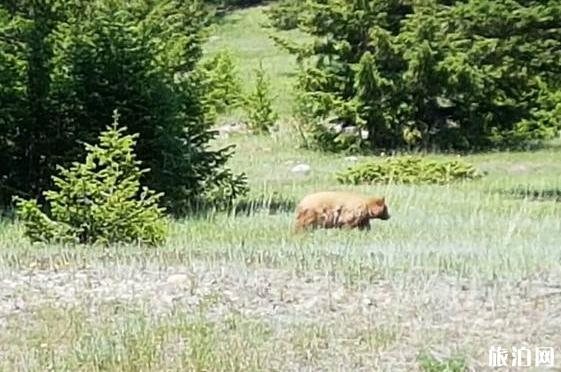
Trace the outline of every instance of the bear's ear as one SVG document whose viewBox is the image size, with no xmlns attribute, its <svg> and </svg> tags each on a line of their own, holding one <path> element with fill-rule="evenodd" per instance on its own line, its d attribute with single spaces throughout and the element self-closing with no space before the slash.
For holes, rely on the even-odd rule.
<svg viewBox="0 0 561 372">
<path fill-rule="evenodd" d="M 376 204 L 381 206 L 382 205 L 386 204 L 385 203 L 385 197 L 380 197 L 382 198 L 378 198 L 376 201 Z"/>
</svg>

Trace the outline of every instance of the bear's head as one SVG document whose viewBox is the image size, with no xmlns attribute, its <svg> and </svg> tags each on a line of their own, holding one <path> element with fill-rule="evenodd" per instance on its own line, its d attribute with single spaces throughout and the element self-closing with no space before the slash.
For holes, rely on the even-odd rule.
<svg viewBox="0 0 561 372">
<path fill-rule="evenodd" d="M 386 205 L 384 196 L 381 198 L 371 198 L 368 203 L 368 210 L 369 218 L 374 219 L 388 220 L 390 217 L 387 205 Z"/>
</svg>

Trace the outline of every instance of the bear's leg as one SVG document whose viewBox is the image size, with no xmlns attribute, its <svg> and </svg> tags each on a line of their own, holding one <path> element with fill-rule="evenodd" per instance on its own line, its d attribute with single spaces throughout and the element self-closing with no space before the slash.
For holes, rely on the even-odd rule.
<svg viewBox="0 0 561 372">
<path fill-rule="evenodd" d="M 317 219 L 316 214 L 312 211 L 308 210 L 304 210 L 304 211 L 299 212 L 295 226 L 295 231 L 298 232 L 306 229 L 310 227 L 315 228 L 317 223 Z"/>
<path fill-rule="evenodd" d="M 321 214 L 320 214 L 322 218 L 318 219 L 318 223 L 321 227 L 326 228 L 336 228 L 340 227 L 341 221 L 341 212 L 342 208 L 324 208 Z"/>
<path fill-rule="evenodd" d="M 369 219 L 365 219 L 361 221 L 360 221 L 357 226 L 359 230 L 365 231 L 369 231 L 371 228 Z"/>
<path fill-rule="evenodd" d="M 348 229 L 362 228 L 366 228 L 369 223 L 367 218 L 361 211 L 351 210 L 347 210 L 343 215 L 341 220 L 341 224 L 343 228 Z"/>
</svg>

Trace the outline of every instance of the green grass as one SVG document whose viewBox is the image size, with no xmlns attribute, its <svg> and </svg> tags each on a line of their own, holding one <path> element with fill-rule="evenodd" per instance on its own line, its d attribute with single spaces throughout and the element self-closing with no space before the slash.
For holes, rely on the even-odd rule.
<svg viewBox="0 0 561 372">
<path fill-rule="evenodd" d="M 464 359 L 460 357 L 456 357 L 448 359 L 442 360 L 438 360 L 431 355 L 427 353 L 422 353 L 419 357 L 420 367 L 422 371 L 427 372 L 462 372 L 467 370 Z"/>
<path fill-rule="evenodd" d="M 110 250 L 112 259 L 122 259 L 124 263 L 137 260 L 165 259 L 167 263 L 196 260 L 225 261 L 299 270 L 335 270 L 348 281 L 380 276 L 386 277 L 421 268 L 428 273 L 450 273 L 463 276 L 491 277 L 498 273 L 509 276 L 522 276 L 541 270 L 558 270 L 561 254 L 558 243 L 561 237 L 560 204 L 553 199 L 534 200 L 521 192 L 527 188 L 536 191 L 561 190 L 561 180 L 556 176 L 561 170 L 561 151 L 555 148 L 529 153 L 467 156 L 465 160 L 490 171 L 488 175 L 480 180 L 444 186 L 345 186 L 337 183 L 334 173 L 350 165 L 343 156 L 324 155 L 292 148 L 290 136 L 280 134 L 278 138 L 240 136 L 234 139 L 239 149 L 232 162 L 235 171 L 247 171 L 251 185 L 250 200 L 256 200 L 255 210 L 235 215 L 221 214 L 174 222 L 170 239 L 166 246 L 156 251 L 135 248 Z M 354 190 L 367 194 L 386 196 L 392 218 L 388 221 L 374 221 L 372 232 L 317 231 L 303 236 L 293 235 L 294 206 L 303 195 L 318 190 Z M 24 266 L 41 257 L 68 257 L 63 260 L 81 262 L 82 256 L 104 258 L 107 252 L 90 248 L 80 250 L 47 246 L 32 248 L 20 239 L 20 231 L 4 226 L 0 231 L 0 265 Z M 308 177 L 291 174 L 292 162 L 303 161 L 311 165 L 312 171 Z M 278 210 L 270 210 L 267 205 L 279 199 Z"/>
<path fill-rule="evenodd" d="M 406 292 L 415 299 L 426 291 L 426 299 L 401 312 L 403 298 L 389 296 L 389 304 L 375 303 L 377 322 L 355 309 L 342 314 L 330 309 L 310 321 L 283 322 L 283 312 L 269 319 L 244 313 L 244 305 L 231 305 L 220 318 L 209 307 L 191 312 L 177 308 L 167 315 L 156 315 L 142 304 L 81 304 L 71 307 L 44 305 L 27 313 L 11 315 L 0 333 L 0 370 L 162 371 L 308 370 L 338 370 L 337 360 L 349 369 L 392 370 L 392 362 L 402 354 L 409 355 L 405 369 L 419 368 L 426 371 L 463 370 L 465 361 L 451 357 L 438 360 L 424 354 L 418 360 L 414 357 L 427 339 L 440 344 L 484 342 L 476 338 L 450 336 L 457 330 L 453 321 L 447 334 L 427 319 L 424 332 L 407 323 L 419 320 L 423 308 L 441 294 L 431 295 L 431 284 L 448 278 L 469 280 L 477 290 L 506 280 L 521 281 L 529 277 L 549 278 L 561 274 L 561 177 L 561 147 L 558 143 L 534 152 L 489 153 L 464 156 L 464 160 L 489 173 L 483 179 L 443 186 L 347 186 L 338 184 L 334 175 L 352 164 L 342 155 L 324 154 L 297 148 L 298 138 L 287 125 L 270 136 L 234 135 L 216 144 L 236 143 L 238 149 L 230 164 L 237 171 L 246 171 L 250 182 L 252 207 L 236 214 L 219 214 L 174 221 L 168 243 L 157 249 L 129 246 L 71 248 L 51 245 L 31 245 L 22 238 L 21 226 L 0 222 L 0 273 L 7 278 L 20 271 L 31 278 L 38 272 L 52 273 L 101 267 L 128 270 L 154 266 L 164 269 L 173 266 L 188 267 L 202 262 L 209 267 L 239 266 L 251 271 L 287 272 L 302 280 L 315 274 L 358 294 L 384 280 L 390 294 Z M 292 58 L 274 47 L 258 24 L 264 20 L 261 8 L 249 8 L 228 16 L 207 45 L 208 54 L 229 47 L 238 59 L 245 91 L 252 88 L 252 71 L 262 58 L 277 91 L 276 107 L 287 119 L 293 95 L 290 88 L 295 64 Z M 347 231 L 318 231 L 303 235 L 292 234 L 295 204 L 307 193 L 319 190 L 351 190 L 386 197 L 392 217 L 389 221 L 375 221 L 371 232 Z M 310 164 L 312 171 L 307 177 L 289 172 L 298 161 Z M 431 154 L 428 158 L 451 159 L 455 156 Z M 486 349 L 488 344 L 469 344 L 470 349 Z M 306 311 L 296 307 L 293 316 L 302 316 Z M 476 314 L 486 308 L 475 303 Z M 280 294 L 280 303 L 291 302 Z M 302 290 L 304 300 L 311 296 Z M 361 155 L 358 162 L 370 159 Z M 482 364 L 487 355 L 479 355 Z"/>
<path fill-rule="evenodd" d="M 333 327 L 322 325 L 299 325 L 289 328 L 276 328 L 267 323 L 230 312 L 222 321 L 207 320 L 205 304 L 201 304 L 196 314 L 178 310 L 156 317 L 141 306 L 125 306 L 116 304 L 100 306 L 93 317 L 86 307 L 64 309 L 54 306 L 46 306 L 37 310 L 28 318 L 16 316 L 10 318 L 7 327 L 0 336 L 2 356 L 0 363 L 0 370 L 67 371 L 253 371 L 283 370 L 288 366 L 284 355 L 294 355 L 300 366 L 312 368 L 325 367 L 326 353 L 330 353 L 330 345 L 338 344 L 339 352 L 345 352 L 358 363 L 370 353 L 382 351 L 396 342 L 395 334 L 380 328 L 367 328 L 356 333 L 358 345 L 348 342 L 342 342 Z"/>
<path fill-rule="evenodd" d="M 207 54 L 211 56 L 219 51 L 226 50 L 231 51 L 237 63 L 239 75 L 242 82 L 242 89 L 246 93 L 254 89 L 256 75 L 255 71 L 261 60 L 267 76 L 270 80 L 275 98 L 273 108 L 284 117 L 290 114 L 294 96 L 293 87 L 296 64 L 295 58 L 291 56 L 285 51 L 275 46 L 272 40 L 268 37 L 268 33 L 273 31 L 262 27 L 267 21 L 267 17 L 263 12 L 264 7 L 255 7 L 241 10 L 226 16 L 222 23 L 211 30 L 210 37 L 205 49 Z M 301 39 L 303 36 L 296 31 L 288 31 L 281 34 Z"/>
<path fill-rule="evenodd" d="M 25 366 L 31 370 L 76 371 L 139 371 L 152 370 L 201 371 L 206 370 L 229 371 L 261 371 L 268 355 L 265 342 L 270 341 L 273 332 L 264 324 L 234 315 L 223 322 L 211 322 L 202 317 L 179 311 L 160 318 L 154 318 L 142 308 L 115 306 L 104 306 L 93 320 L 88 314 L 88 310 L 82 307 L 65 310 L 54 307 L 41 308 L 26 322 L 16 317 L 10 320 L 9 331 L 0 336 L 0 341 L 10 346 L 0 364 L 1 370 L 13 370 L 14 366 Z"/>
</svg>

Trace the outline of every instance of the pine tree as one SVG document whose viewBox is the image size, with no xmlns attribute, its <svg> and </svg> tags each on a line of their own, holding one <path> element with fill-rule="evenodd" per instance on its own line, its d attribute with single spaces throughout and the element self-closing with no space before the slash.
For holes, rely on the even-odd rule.
<svg viewBox="0 0 561 372">
<path fill-rule="evenodd" d="M 208 59 L 203 61 L 199 67 L 198 72 L 202 75 L 201 82 L 203 89 L 203 103 L 205 110 L 205 119 L 210 122 L 214 122 L 217 115 L 226 112 L 229 108 L 233 108 L 240 104 L 241 88 L 241 83 L 239 79 L 237 70 L 231 52 L 225 50 Z"/>
<path fill-rule="evenodd" d="M 272 127 L 276 122 L 278 118 L 278 114 L 274 110 L 272 104 L 273 104 L 270 89 L 270 84 L 266 76 L 261 61 L 259 67 L 255 72 L 256 74 L 256 81 L 255 90 L 247 97 L 245 106 L 249 119 L 249 128 L 255 132 L 260 133 L 269 132 Z"/>
<path fill-rule="evenodd" d="M 42 191 L 52 187 L 52 177 L 57 165 L 68 166 L 75 159 L 85 155 L 80 142 L 94 142 L 110 120 L 114 108 L 119 109 L 122 123 L 138 136 L 137 156 L 151 171 L 143 175 L 142 182 L 152 189 L 165 193 L 162 202 L 170 213 L 183 213 L 198 205 L 227 202 L 222 200 L 201 200 L 207 188 L 225 187 L 234 191 L 230 197 L 234 198 L 248 190 L 242 176 L 229 172 L 226 163 L 232 154 L 233 146 L 212 149 L 208 144 L 216 135 L 205 115 L 204 86 L 195 72 L 202 54 L 201 43 L 208 15 L 198 2 L 178 0 L 149 1 L 101 0 L 72 2 L 57 0 L 42 0 L 30 2 L 14 1 L 18 6 L 0 5 L 0 72 L 8 72 L 0 81 L 13 89 L 0 88 L 0 124 L 0 149 L 4 150 L 0 156 L 0 203 L 8 204 L 12 195 L 43 198 Z"/>
<path fill-rule="evenodd" d="M 298 112 L 306 125 L 316 131 L 322 127 L 309 122 L 331 120 L 344 127 L 355 126 L 368 130 L 370 147 L 392 149 L 418 142 L 424 147 L 479 149 L 491 146 L 520 145 L 529 140 L 551 139 L 561 127 L 561 119 L 555 116 L 557 98 L 561 89 L 561 32 L 558 27 L 561 17 L 561 9 L 556 1 L 535 1 L 519 2 L 504 0 L 490 2 L 481 0 L 457 1 L 432 0 L 419 2 L 404 0 L 310 0 L 301 10 L 298 28 L 313 37 L 313 41 L 301 47 L 275 36 L 277 43 L 299 58 L 301 63 L 298 85 Z M 312 137 L 322 141 L 320 147 L 333 150 L 341 135 L 316 135 Z"/>
<path fill-rule="evenodd" d="M 140 178 L 149 169 L 139 169 L 141 162 L 136 159 L 134 148 L 138 134 L 125 135 L 126 127 L 118 127 L 118 117 L 115 111 L 113 125 L 102 132 L 99 138 L 99 145 L 85 145 L 87 156 L 83 163 L 76 162 L 69 168 L 59 167 L 59 176 L 53 176 L 55 188 L 44 193 L 48 206 L 49 214 L 45 214 L 35 200 L 26 200 L 16 197 L 18 217 L 25 223 L 25 235 L 33 241 L 50 242 L 79 243 L 83 244 L 138 243 L 153 245 L 161 244 L 165 240 L 166 225 L 163 215 L 164 209 L 158 206 L 158 202 L 163 194 L 155 192 L 146 187 L 141 187 Z"/>
</svg>

